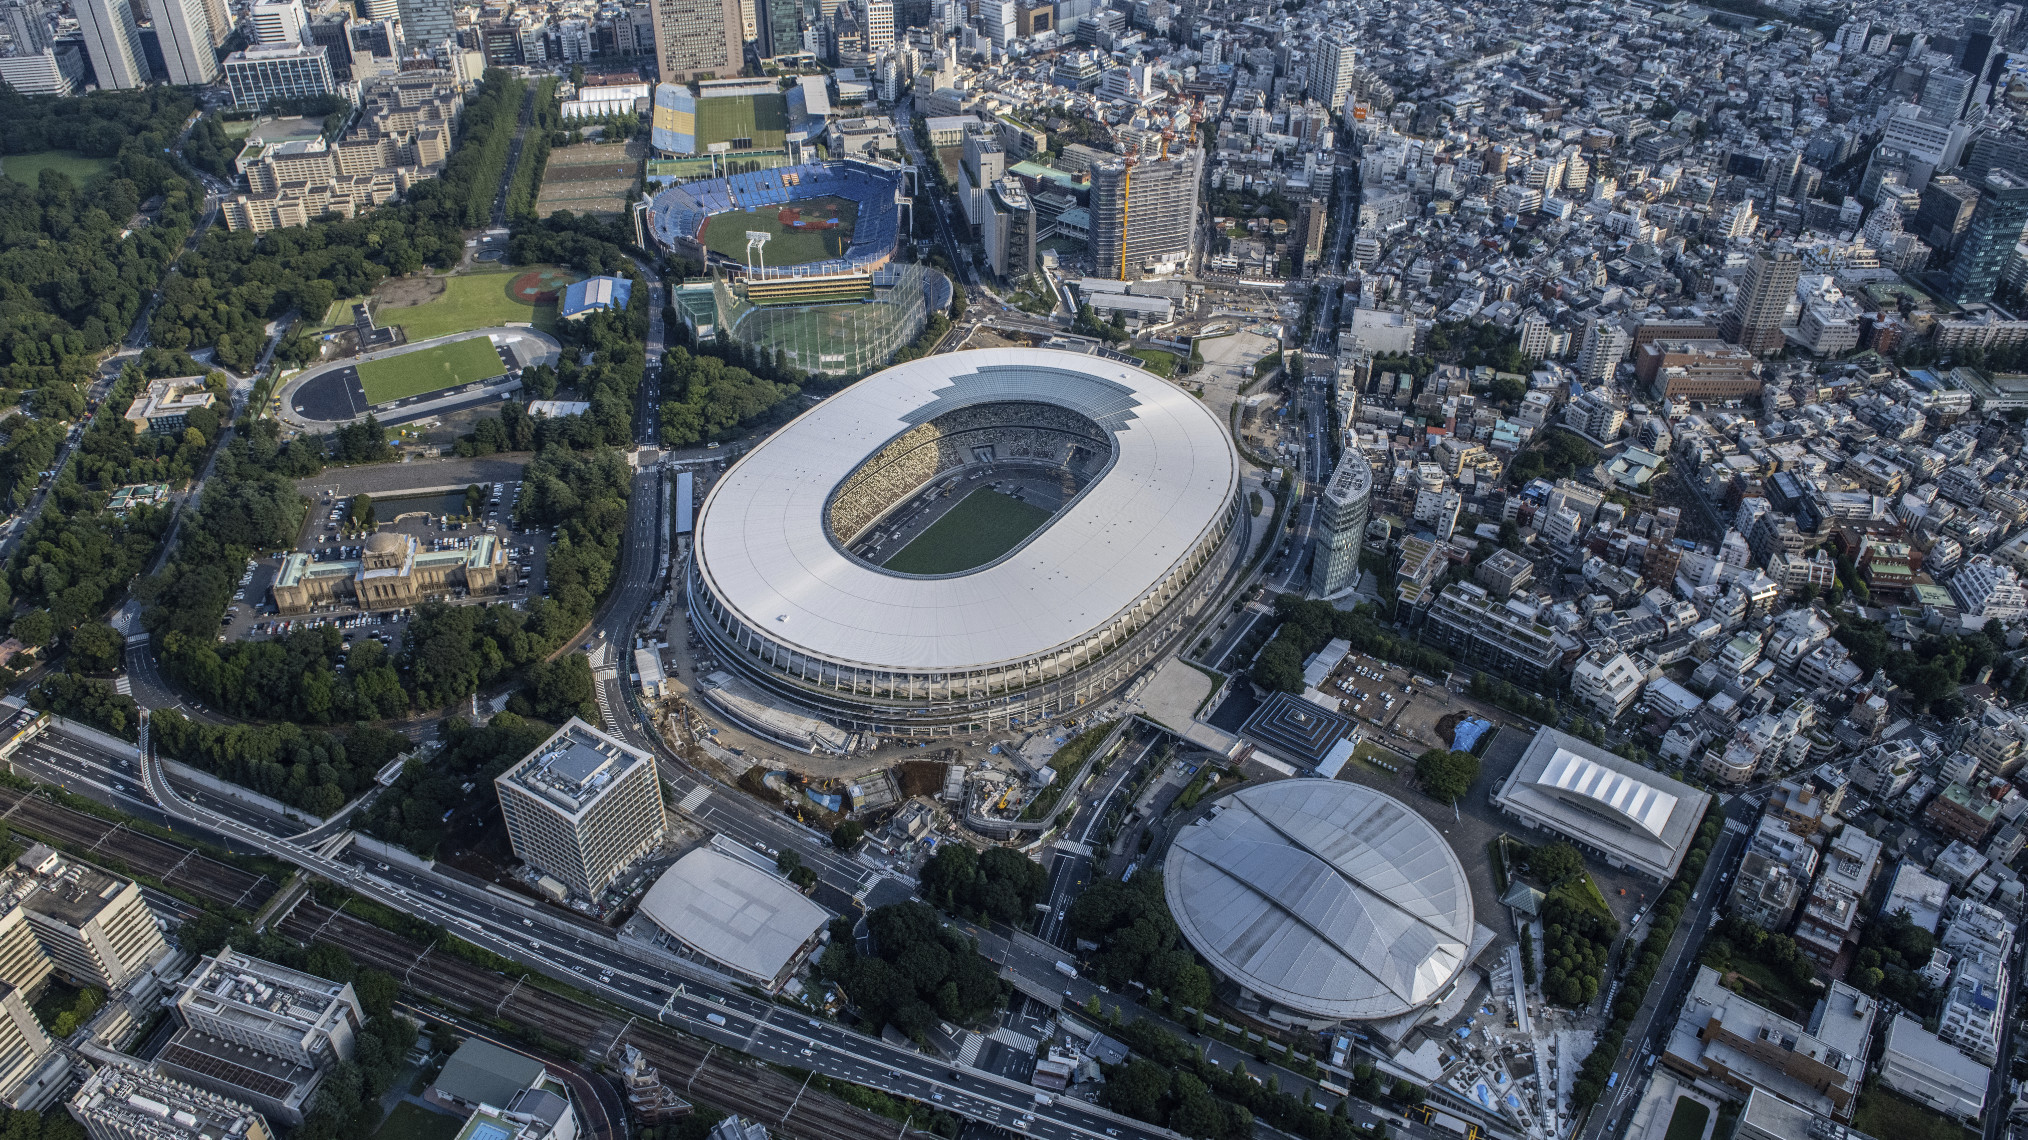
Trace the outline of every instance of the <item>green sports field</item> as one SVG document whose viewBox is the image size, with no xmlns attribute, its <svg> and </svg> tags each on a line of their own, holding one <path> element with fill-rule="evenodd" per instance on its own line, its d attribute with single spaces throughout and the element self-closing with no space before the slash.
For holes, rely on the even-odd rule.
<svg viewBox="0 0 2028 1140">
<path fill-rule="evenodd" d="M 511 286 L 523 273 L 548 268 L 543 266 L 519 266 L 497 270 L 482 270 L 442 279 L 443 292 L 420 304 L 388 304 L 388 295 L 407 283 L 396 279 L 396 284 L 383 283 L 374 317 L 380 325 L 400 325 L 412 343 L 460 332 L 525 322 L 542 331 L 554 331 L 558 320 L 555 301 L 530 304 L 511 295 Z M 341 324 L 351 323 L 349 303 L 342 312 L 335 308 L 326 316 Z M 563 270 L 572 281 L 584 275 Z"/>
<path fill-rule="evenodd" d="M 705 226 L 704 241 L 708 249 L 744 263 L 747 257 L 745 234 L 749 231 L 764 232 L 774 235 L 764 248 L 763 261 L 767 266 L 788 266 L 840 257 L 849 246 L 856 219 L 857 204 L 847 199 L 826 196 L 790 203 L 786 206 L 713 215 Z M 838 219 L 835 229 L 797 231 L 780 221 L 783 211 L 794 209 L 807 218 Z"/>
<path fill-rule="evenodd" d="M 73 183 L 81 189 L 106 172 L 112 165 L 112 159 L 87 157 L 74 151 L 62 150 L 49 150 L 35 153 L 8 155 L 0 161 L 0 173 L 27 186 L 33 187 L 39 184 L 40 172 L 45 169 L 57 170 L 69 176 Z"/>
<path fill-rule="evenodd" d="M 1050 518 L 1052 513 L 991 489 L 976 489 L 884 563 L 884 568 L 910 574 L 945 574 L 961 572 L 991 562 L 1019 544 Z"/>
<path fill-rule="evenodd" d="M 503 375 L 505 370 L 498 352 L 486 336 L 359 364 L 358 371 L 362 388 L 369 404 L 378 404 Z"/>
<path fill-rule="evenodd" d="M 784 146 L 789 125 L 786 96 L 779 92 L 767 95 L 707 97 L 697 100 L 695 130 L 698 150 L 703 153 L 710 143 L 748 141 L 748 146 L 735 146 L 734 150 L 772 150 Z"/>
</svg>

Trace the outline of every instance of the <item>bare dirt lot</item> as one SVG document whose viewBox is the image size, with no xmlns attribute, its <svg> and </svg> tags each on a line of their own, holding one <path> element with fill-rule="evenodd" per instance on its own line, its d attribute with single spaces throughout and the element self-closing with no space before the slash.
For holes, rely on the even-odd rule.
<svg viewBox="0 0 2028 1140">
<path fill-rule="evenodd" d="M 447 287 L 443 278 L 427 275 L 415 275 L 384 280 L 373 292 L 377 309 L 401 308 L 418 306 L 434 300 L 443 295 Z"/>
<path fill-rule="evenodd" d="M 628 192 L 638 185 L 644 150 L 636 139 L 623 143 L 578 145 L 551 150 L 537 201 L 537 215 L 545 218 L 559 211 L 615 215 L 624 211 Z"/>
</svg>

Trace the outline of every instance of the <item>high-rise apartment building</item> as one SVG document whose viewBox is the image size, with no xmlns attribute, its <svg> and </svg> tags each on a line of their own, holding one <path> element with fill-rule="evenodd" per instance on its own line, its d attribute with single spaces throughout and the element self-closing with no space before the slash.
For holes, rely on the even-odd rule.
<svg viewBox="0 0 2028 1140">
<path fill-rule="evenodd" d="M 169 84 L 185 86 L 208 86 L 217 81 L 219 69 L 206 0 L 154 0 L 153 9 L 155 26 Z"/>
<path fill-rule="evenodd" d="M 56 969 L 74 984 L 98 986 L 115 993 L 168 952 L 168 946 L 136 884 L 67 859 L 53 849 L 37 843 L 18 859 L 15 870 L 0 883 L 0 907 L 21 909 L 37 941 Z"/>
<path fill-rule="evenodd" d="M 2028 221 L 2028 179 L 1996 169 L 1986 175 L 1973 216 L 1949 269 L 1949 296 L 1958 304 L 1990 301 Z"/>
<path fill-rule="evenodd" d="M 106 90 L 139 88 L 146 85 L 153 77 L 144 55 L 139 28 L 129 0 L 76 0 L 74 10 L 82 31 L 87 54 L 99 87 Z"/>
<path fill-rule="evenodd" d="M 1732 307 L 1721 319 L 1721 330 L 1726 339 L 1760 355 L 1770 355 L 1780 349 L 1784 342 L 1782 324 L 1789 301 L 1793 297 L 1800 274 L 1801 263 L 1794 250 L 1786 247 L 1755 255 L 1735 296 Z"/>
<path fill-rule="evenodd" d="M 251 25 L 254 42 L 261 45 L 281 45 L 302 43 L 304 39 L 304 30 L 309 21 L 301 0 L 261 0 L 251 7 Z"/>
<path fill-rule="evenodd" d="M 1370 512 L 1372 473 L 1364 454 L 1356 448 L 1348 447 L 1343 453 L 1321 498 L 1310 578 L 1310 592 L 1318 596 L 1331 596 L 1357 583 L 1360 555 Z"/>
<path fill-rule="evenodd" d="M 652 0 L 655 20 L 655 47 L 657 64 L 662 82 L 681 83 L 700 78 L 729 78 L 738 76 L 743 66 L 742 18 L 737 0 Z"/>
<path fill-rule="evenodd" d="M 1604 384 L 1612 379 L 1616 369 L 1632 346 L 1632 337 L 1618 321 L 1602 318 L 1594 318 L 1587 322 L 1575 368 L 1583 382 L 1590 385 Z"/>
<path fill-rule="evenodd" d="M 1321 103 L 1334 115 L 1341 111 L 1352 87 L 1356 53 L 1349 36 L 1331 35 L 1319 41 L 1310 59 L 1307 88 L 1309 96 Z"/>
<path fill-rule="evenodd" d="M 248 1105 L 137 1067 L 136 1063 L 104 1065 L 87 1080 L 67 1104 L 68 1111 L 92 1140 L 233 1140 L 273 1140 L 267 1121 Z"/>
<path fill-rule="evenodd" d="M 1187 269 L 1197 236 L 1202 153 L 1193 149 L 1167 159 L 1102 162 L 1091 167 L 1091 239 L 1097 276 L 1128 280 Z"/>
<path fill-rule="evenodd" d="M 630 863 L 658 847 L 665 835 L 666 821 L 654 759 L 574 717 L 533 752 L 495 779 L 495 784 L 511 846 L 518 858 L 580 896 L 597 897 Z"/>
</svg>

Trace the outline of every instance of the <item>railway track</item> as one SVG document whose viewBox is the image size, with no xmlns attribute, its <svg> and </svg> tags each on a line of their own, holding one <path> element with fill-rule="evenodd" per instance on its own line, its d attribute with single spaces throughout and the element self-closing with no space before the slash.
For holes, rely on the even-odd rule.
<svg viewBox="0 0 2028 1140">
<path fill-rule="evenodd" d="M 130 868 L 144 869 L 164 884 L 184 889 L 208 901 L 245 910 L 258 909 L 280 886 L 274 879 L 211 859 L 195 848 L 176 844 L 50 801 L 38 795 L 11 788 L 0 788 L 0 824 L 67 841 L 89 857 L 120 859 Z"/>
<path fill-rule="evenodd" d="M 797 1081 L 771 1067 L 723 1051 L 661 1027 L 632 1020 L 620 1027 L 609 1013 L 480 968 L 430 948 L 421 950 L 404 938 L 305 898 L 278 926 L 281 933 L 306 941 L 325 941 L 344 948 L 358 961 L 393 973 L 409 990 L 477 1013 L 533 1025 L 555 1040 L 589 1044 L 609 1056 L 625 1043 L 638 1047 L 678 1093 L 763 1122 L 773 1134 L 820 1140 L 895 1140 L 899 1132 L 893 1122 L 822 1093 L 804 1091 Z"/>
<path fill-rule="evenodd" d="M 357 961 L 393 973 L 409 991 L 476 1013 L 535 1026 L 555 1040 L 595 1046 L 608 1056 L 627 1043 L 639 1048 L 678 1093 L 763 1122 L 775 1134 L 815 1140 L 894 1140 L 900 1131 L 891 1120 L 852 1106 L 829 1094 L 807 1091 L 796 1080 L 771 1067 L 654 1025 L 631 1020 L 624 1025 L 605 1011 L 471 965 L 334 910 L 305 898 L 289 912 L 279 931 L 307 942 L 322 940 L 346 949 Z M 210 858 L 193 847 L 182 846 L 17 789 L 0 787 L 0 827 L 65 841 L 90 858 L 121 861 L 213 904 L 256 910 L 280 887 L 273 879 Z"/>
</svg>

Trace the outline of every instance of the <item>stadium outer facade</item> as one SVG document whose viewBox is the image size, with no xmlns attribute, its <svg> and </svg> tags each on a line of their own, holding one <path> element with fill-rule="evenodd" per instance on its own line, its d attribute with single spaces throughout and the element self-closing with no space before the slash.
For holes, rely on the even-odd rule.
<svg viewBox="0 0 2028 1140">
<path fill-rule="evenodd" d="M 1133 366 L 1065 351 L 991 349 L 931 356 L 882 371 L 815 406 L 742 458 L 714 487 L 702 506 L 686 584 L 692 627 L 722 662 L 774 698 L 857 732 L 879 736 L 938 737 L 994 731 L 1064 716 L 1107 696 L 1166 649 L 1233 566 L 1242 516 L 1238 457 L 1223 427 L 1194 397 Z M 1021 544 L 984 566 L 949 575 L 907 575 L 883 569 L 850 553 L 854 544 L 927 489 L 968 489 L 989 472 L 1071 468 L 1090 477 L 1082 490 Z"/>
<path fill-rule="evenodd" d="M 884 164 L 848 159 L 749 172 L 676 185 L 657 193 L 647 208 L 648 226 L 656 240 L 676 254 L 703 262 L 712 270 L 709 280 L 679 285 L 674 297 L 679 312 L 698 340 L 726 337 L 771 356 L 780 351 L 798 369 L 835 375 L 865 372 L 882 365 L 923 331 L 940 281 L 921 265 L 892 263 L 901 239 L 900 207 L 910 201 L 902 192 L 899 170 Z M 784 266 L 751 265 L 709 250 L 703 239 L 705 228 L 716 214 L 780 206 L 822 196 L 846 197 L 858 205 L 851 241 L 841 257 Z"/>
</svg>

